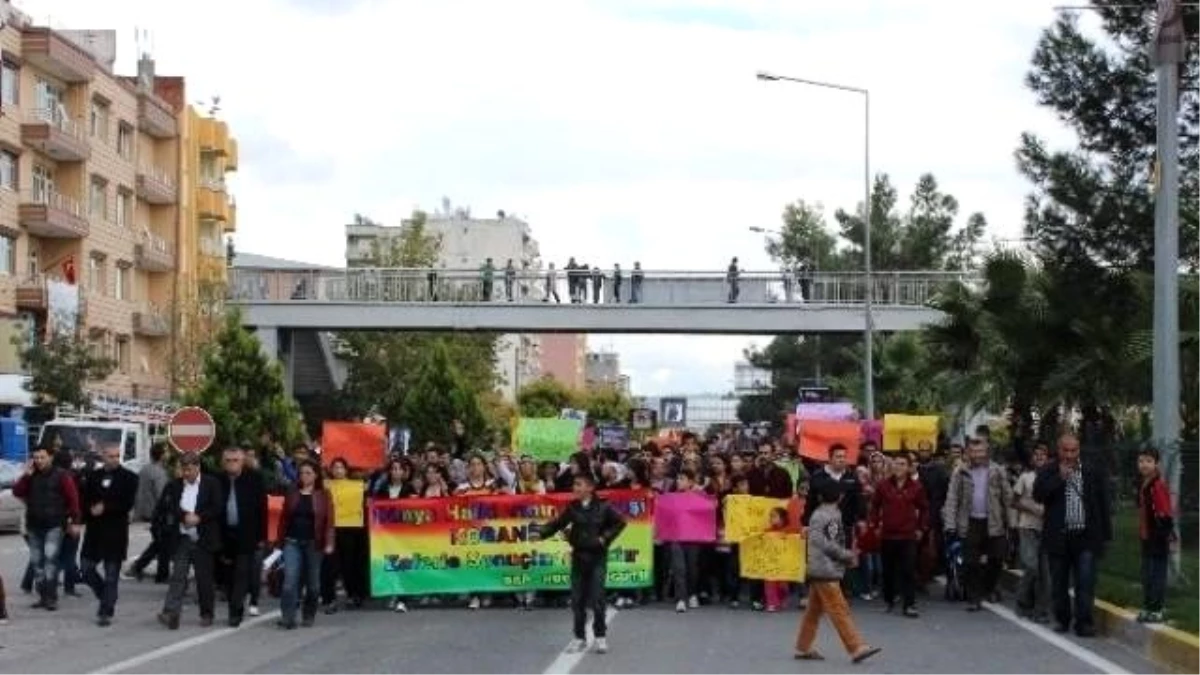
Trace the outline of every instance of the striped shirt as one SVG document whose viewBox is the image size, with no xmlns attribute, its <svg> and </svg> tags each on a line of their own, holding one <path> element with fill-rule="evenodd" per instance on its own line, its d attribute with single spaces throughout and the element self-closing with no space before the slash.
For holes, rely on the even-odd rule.
<svg viewBox="0 0 1200 675">
<path fill-rule="evenodd" d="M 1083 483 L 1081 467 L 1077 466 L 1068 476 L 1066 480 L 1065 493 L 1066 500 L 1065 507 L 1065 525 L 1067 530 L 1073 532 L 1082 531 L 1086 526 L 1086 520 L 1083 501 Z"/>
</svg>

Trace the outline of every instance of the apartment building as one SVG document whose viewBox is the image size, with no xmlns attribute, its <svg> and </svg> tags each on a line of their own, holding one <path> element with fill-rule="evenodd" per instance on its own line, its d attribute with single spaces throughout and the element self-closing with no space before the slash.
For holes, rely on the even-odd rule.
<svg viewBox="0 0 1200 675">
<path fill-rule="evenodd" d="M 630 393 L 630 378 L 621 372 L 619 353 L 610 351 L 601 351 L 586 353 L 585 380 L 587 389 L 605 389 L 614 388 L 626 394 Z"/>
<path fill-rule="evenodd" d="M 478 270 L 490 257 L 499 271 L 510 258 L 518 269 L 526 268 L 537 269 L 540 264 L 540 252 L 529 225 L 522 219 L 500 212 L 493 218 L 474 218 L 466 209 L 452 209 L 446 201 L 441 210 L 428 216 L 425 224 L 427 232 L 440 238 L 439 266 L 449 270 Z M 531 334 L 502 336 L 497 351 L 497 374 L 500 380 L 499 390 L 506 400 L 514 401 L 520 387 L 541 376 L 541 345 L 546 336 Z M 346 224 L 346 261 L 348 268 L 372 264 L 376 244 L 398 236 L 400 228 L 369 223 Z"/>
<path fill-rule="evenodd" d="M 558 333 L 541 335 L 541 347 L 539 361 L 540 370 L 543 376 L 550 377 L 569 388 L 578 390 L 584 388 L 586 383 L 586 368 L 587 338 L 586 334 L 577 334 Z"/>
<path fill-rule="evenodd" d="M 213 215 L 220 222 L 233 222 L 232 208 L 222 191 L 207 199 L 181 191 L 181 174 L 189 179 L 188 124 L 182 79 L 158 82 L 150 58 L 141 59 L 136 78 L 115 75 L 116 31 L 62 31 L 36 26 L 2 2 L 0 11 L 7 19 L 0 31 L 0 320 L 22 323 L 40 334 L 64 288 L 71 289 L 80 333 L 95 349 L 118 362 L 114 375 L 94 387 L 98 393 L 141 399 L 165 399 L 171 396 L 173 317 L 181 251 L 192 251 L 180 237 L 182 214 Z M 228 141 L 194 134 L 191 143 L 219 144 L 228 156 Z"/>
</svg>

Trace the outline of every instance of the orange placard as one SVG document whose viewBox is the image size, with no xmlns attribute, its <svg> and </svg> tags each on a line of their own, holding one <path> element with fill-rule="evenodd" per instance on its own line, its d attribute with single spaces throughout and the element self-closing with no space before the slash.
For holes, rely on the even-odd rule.
<svg viewBox="0 0 1200 675">
<path fill-rule="evenodd" d="M 862 431 L 860 422 L 813 420 L 801 420 L 798 425 L 800 444 L 800 453 L 803 457 L 822 462 L 828 461 L 830 447 L 835 444 L 843 444 L 847 449 L 847 462 L 851 465 L 857 464 Z"/>
<path fill-rule="evenodd" d="M 798 422 L 797 414 L 791 413 L 786 416 L 784 432 L 784 440 L 787 445 L 794 446 L 796 438 L 796 430 Z"/>
<path fill-rule="evenodd" d="M 279 541 L 279 529 L 284 503 L 284 497 L 280 496 L 268 496 L 268 542 L 275 542 Z"/>
<path fill-rule="evenodd" d="M 802 533 L 802 518 L 805 508 L 805 500 L 794 495 L 788 502 L 788 526 L 785 530 L 791 533 Z"/>
<path fill-rule="evenodd" d="M 384 424 L 325 421 L 322 427 L 322 462 L 327 468 L 333 460 L 339 458 L 344 459 L 353 469 L 374 469 L 383 465 L 385 457 L 387 430 Z"/>
</svg>

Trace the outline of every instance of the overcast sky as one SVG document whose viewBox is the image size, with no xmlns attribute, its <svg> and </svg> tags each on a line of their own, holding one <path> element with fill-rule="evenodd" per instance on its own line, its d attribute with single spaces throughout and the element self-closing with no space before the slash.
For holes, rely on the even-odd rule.
<svg viewBox="0 0 1200 675">
<path fill-rule="evenodd" d="M 1020 132 L 1031 129 L 1061 143 L 1070 140 L 1060 123 L 1036 105 L 1022 83 L 1037 36 L 1053 20 L 1055 0 L 963 3 L 950 0 L 306 0 L 208 0 L 199 11 L 193 4 L 157 0 L 24 0 L 19 7 L 58 28 L 118 28 L 121 72 L 134 71 L 135 28 L 150 29 L 159 73 L 185 75 L 193 103 L 217 95 L 241 147 L 240 169 L 234 185 L 239 208 L 238 250 L 332 265 L 343 261 L 345 223 L 357 211 L 392 225 L 416 207 L 434 210 L 444 195 L 482 215 L 502 209 L 529 220 L 546 259 L 563 263 L 570 254 L 603 266 L 640 260 L 646 269 L 721 269 L 735 253 L 745 269 L 768 269 L 761 236 L 747 232 L 750 226 L 776 227 L 783 204 L 798 198 L 851 209 L 862 196 L 862 100 L 854 95 L 754 80 L 759 69 L 868 88 L 872 98 L 872 170 L 889 172 L 905 196 L 920 173 L 931 171 L 967 212 L 984 211 L 997 238 L 1019 236 L 1026 185 L 1016 173 L 1013 154 Z M 616 348 L 639 394 L 719 392 L 732 389 L 733 364 L 749 341 L 746 337 L 595 336 L 590 346 Z"/>
</svg>

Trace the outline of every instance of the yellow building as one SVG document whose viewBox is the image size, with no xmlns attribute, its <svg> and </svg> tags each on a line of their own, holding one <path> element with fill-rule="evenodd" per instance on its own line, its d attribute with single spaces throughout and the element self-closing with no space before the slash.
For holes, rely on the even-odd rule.
<svg viewBox="0 0 1200 675">
<path fill-rule="evenodd" d="M 224 185 L 224 174 L 237 166 L 237 147 L 224 122 L 203 117 L 188 105 L 182 77 L 156 78 L 153 60 L 142 57 L 135 78 L 114 74 L 116 31 L 60 31 L 34 25 L 1 0 L 0 11 L 5 17 L 0 33 L 0 334 L 44 333 L 47 325 L 73 315 L 83 339 L 118 363 L 112 376 L 91 388 L 98 393 L 147 400 L 169 399 L 180 380 L 181 353 L 190 349 L 179 341 L 195 328 L 197 289 L 203 280 L 223 288 L 225 269 L 223 234 L 235 230 L 236 211 Z M 0 374 L 15 374 L 15 347 L 7 341 L 0 345 Z M 62 307 L 75 308 L 64 316 Z"/>
</svg>

